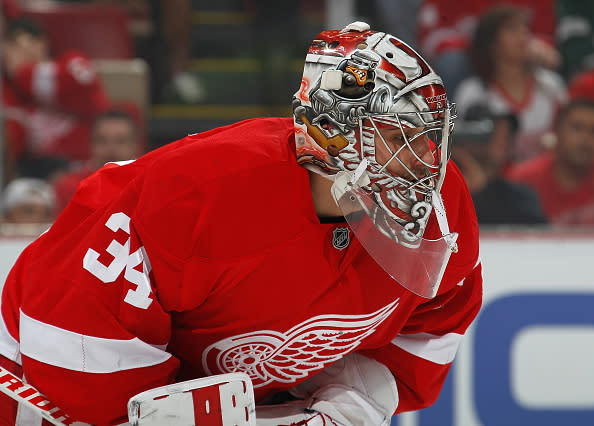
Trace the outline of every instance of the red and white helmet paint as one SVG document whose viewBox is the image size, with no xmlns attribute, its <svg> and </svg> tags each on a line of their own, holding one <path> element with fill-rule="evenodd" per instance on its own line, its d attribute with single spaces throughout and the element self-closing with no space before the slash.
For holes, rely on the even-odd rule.
<svg viewBox="0 0 594 426">
<path fill-rule="evenodd" d="M 330 30 L 320 33 L 312 43 L 307 54 L 301 86 L 293 100 L 296 148 L 299 163 L 311 170 L 332 179 L 340 171 L 354 172 L 364 161 L 370 181 L 367 187 L 381 209 L 417 237 L 422 237 L 432 208 L 432 196 L 440 191 L 449 157 L 449 137 L 453 127 L 453 106 L 448 101 L 442 80 L 424 59 L 408 45 L 390 34 L 370 30 L 368 24 L 356 22 L 341 30 Z M 381 129 L 396 128 L 402 131 L 404 144 L 396 150 L 391 149 L 382 136 Z M 415 152 L 413 140 L 434 132 L 438 136 L 430 136 L 431 158 Z M 381 164 L 376 160 L 377 135 L 390 154 L 389 160 Z M 422 167 L 413 170 L 401 158 L 405 150 L 409 151 Z M 388 171 L 388 164 L 399 163 L 404 173 L 394 175 Z M 407 136 L 406 128 L 417 128 L 412 137 Z"/>
</svg>

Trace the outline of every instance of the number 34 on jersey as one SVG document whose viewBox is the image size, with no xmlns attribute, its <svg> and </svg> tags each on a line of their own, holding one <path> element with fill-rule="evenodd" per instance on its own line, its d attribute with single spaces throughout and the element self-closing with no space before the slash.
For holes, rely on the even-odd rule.
<svg viewBox="0 0 594 426">
<path fill-rule="evenodd" d="M 114 259 L 107 265 L 98 260 L 101 253 L 92 248 L 88 249 L 83 260 L 83 268 L 88 271 L 94 276 L 106 284 L 113 283 L 124 271 L 124 279 L 137 287 L 128 291 L 123 301 L 140 309 L 147 309 L 153 301 L 150 295 L 152 291 L 149 277 L 151 266 L 143 245 L 130 254 L 130 246 L 131 238 L 129 237 L 123 245 L 114 239 L 101 251 L 109 253 Z M 130 235 L 130 217 L 120 211 L 111 215 L 104 225 L 115 234 L 120 229 Z M 142 272 L 134 268 L 142 264 Z"/>
</svg>

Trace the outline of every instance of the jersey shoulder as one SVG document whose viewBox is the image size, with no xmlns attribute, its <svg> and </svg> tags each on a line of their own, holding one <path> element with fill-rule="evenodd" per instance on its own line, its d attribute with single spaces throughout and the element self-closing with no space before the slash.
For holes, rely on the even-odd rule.
<svg viewBox="0 0 594 426">
<path fill-rule="evenodd" d="M 441 192 L 450 221 L 458 222 L 458 217 L 465 213 L 469 203 L 472 204 L 470 193 L 463 175 L 458 167 L 453 160 L 449 160 L 447 165 L 446 174 Z"/>
<path fill-rule="evenodd" d="M 208 132 L 189 136 L 176 143 L 149 165 L 141 185 L 135 213 L 136 222 L 163 247 L 172 247 L 172 235 L 186 235 L 185 248 L 179 256 L 197 256 L 205 258 L 223 258 L 243 255 L 273 246 L 299 232 L 298 222 L 305 207 L 309 189 L 306 172 L 297 164 L 294 148 L 290 140 L 293 130 L 293 119 L 266 118 L 250 120 Z"/>
<path fill-rule="evenodd" d="M 289 127 L 286 119 L 252 119 L 204 132 L 190 135 L 161 147 L 142 156 L 138 160 L 116 163 L 109 163 L 82 181 L 73 200 L 78 203 L 94 209 L 108 202 L 125 188 L 133 184 L 139 187 L 155 184 L 153 189 L 168 194 L 182 192 L 191 185 L 238 174 L 245 170 L 254 169 L 270 164 L 286 161 L 291 157 L 290 148 L 286 137 Z"/>
<path fill-rule="evenodd" d="M 479 229 L 474 205 L 462 173 L 453 161 L 449 161 L 443 186 L 441 192 L 448 220 L 450 231 L 458 234 L 457 244 L 458 252 L 452 254 L 448 267 L 447 272 L 452 278 L 450 284 L 455 284 L 474 269 L 479 257 Z"/>
<path fill-rule="evenodd" d="M 151 173 L 161 174 L 165 176 L 177 175 L 181 173 L 186 174 L 189 180 L 202 183 L 212 180 L 240 174 L 292 160 L 292 151 L 287 141 L 293 130 L 293 123 L 292 119 L 276 118 L 263 118 L 242 121 L 231 125 L 218 128 L 205 132 L 190 135 L 155 152 L 153 156 L 154 160 L 151 165 Z"/>
</svg>

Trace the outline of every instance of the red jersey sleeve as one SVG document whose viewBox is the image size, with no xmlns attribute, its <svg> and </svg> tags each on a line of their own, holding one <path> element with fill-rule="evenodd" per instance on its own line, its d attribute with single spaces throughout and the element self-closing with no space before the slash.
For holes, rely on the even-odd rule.
<svg viewBox="0 0 594 426">
<path fill-rule="evenodd" d="M 459 344 L 467 328 L 478 313 L 481 303 L 481 265 L 479 264 L 459 286 L 421 306 L 413 313 L 408 324 L 390 344 L 376 350 L 363 352 L 364 354 L 377 360 L 389 367 L 395 377 L 399 396 L 399 400 L 396 413 L 421 409 L 432 405 L 437 399 L 450 368 Z"/>
<path fill-rule="evenodd" d="M 26 65 L 18 69 L 12 80 L 13 84 L 21 94 L 37 103 L 59 108 L 65 111 L 90 118 L 108 106 L 109 102 L 100 80 L 88 58 L 78 52 L 67 52 L 54 60 Z"/>
<path fill-rule="evenodd" d="M 11 337 L 19 346 L 24 374 L 28 381 L 73 418 L 96 425 L 110 424 L 126 418 L 126 405 L 129 398 L 144 390 L 173 382 L 179 367 L 179 360 L 165 350 L 171 335 L 171 316 L 161 305 L 149 256 L 135 224 L 135 210 L 142 182 L 132 181 L 124 188 L 115 183 L 130 179 L 136 166 L 132 163 L 126 166 L 108 166 L 83 183 L 73 201 L 50 230 L 28 247 L 12 270 L 3 291 L 2 318 Z M 85 197 L 85 193 L 92 194 L 94 198 Z M 99 207 L 110 197 L 111 201 Z"/>
</svg>

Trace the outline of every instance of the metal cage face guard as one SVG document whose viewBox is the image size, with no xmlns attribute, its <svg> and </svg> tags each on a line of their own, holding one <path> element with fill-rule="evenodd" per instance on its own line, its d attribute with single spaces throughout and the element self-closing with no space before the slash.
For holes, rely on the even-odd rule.
<svg viewBox="0 0 594 426">
<path fill-rule="evenodd" d="M 446 132 L 448 142 L 454 127 L 451 105 L 447 124 L 442 118 L 429 120 L 425 118 L 428 114 L 416 112 L 408 113 L 399 113 L 363 116 L 360 122 L 360 131 L 363 149 L 362 156 L 371 157 L 371 162 L 376 166 L 373 172 L 382 173 L 398 182 L 403 187 L 426 195 L 442 185 L 445 175 L 441 171 L 441 166 L 448 161 L 451 153 L 449 143 L 443 146 L 444 136 Z M 386 162 L 380 165 L 375 156 L 377 141 L 372 144 L 370 138 L 370 133 L 380 138 L 382 144 L 391 156 Z M 383 129 L 391 129 L 389 128 L 399 129 L 403 143 L 394 151 L 385 138 Z M 423 176 L 418 176 L 403 159 L 401 154 L 407 150 L 411 153 L 413 158 L 430 173 Z M 419 152 L 412 143 L 427 138 L 432 143 L 431 154 L 431 162 L 423 158 L 424 154 Z M 397 162 L 405 171 L 406 176 L 395 176 L 389 173 L 388 168 L 393 161 Z M 432 116 L 445 117 L 446 110 L 441 110 L 430 114 Z M 405 129 L 420 129 L 411 136 L 406 133 Z M 420 126 L 414 126 L 414 122 L 419 122 Z"/>
<path fill-rule="evenodd" d="M 355 146 L 360 149 L 360 156 L 370 161 L 367 170 L 370 180 L 370 187 L 379 206 L 383 208 L 388 216 L 406 226 L 409 231 L 419 237 L 423 235 L 432 206 L 433 191 L 439 193 L 445 177 L 445 168 L 450 156 L 450 136 L 453 129 L 453 108 L 449 107 L 429 113 L 412 112 L 363 116 L 360 122 L 360 143 Z M 386 130 L 397 129 L 400 136 L 401 145 L 395 146 L 386 139 Z M 377 157 L 379 143 L 390 157 L 381 163 Z M 405 129 L 415 131 L 410 137 Z M 419 152 L 419 147 L 424 148 L 429 153 Z"/>
</svg>

